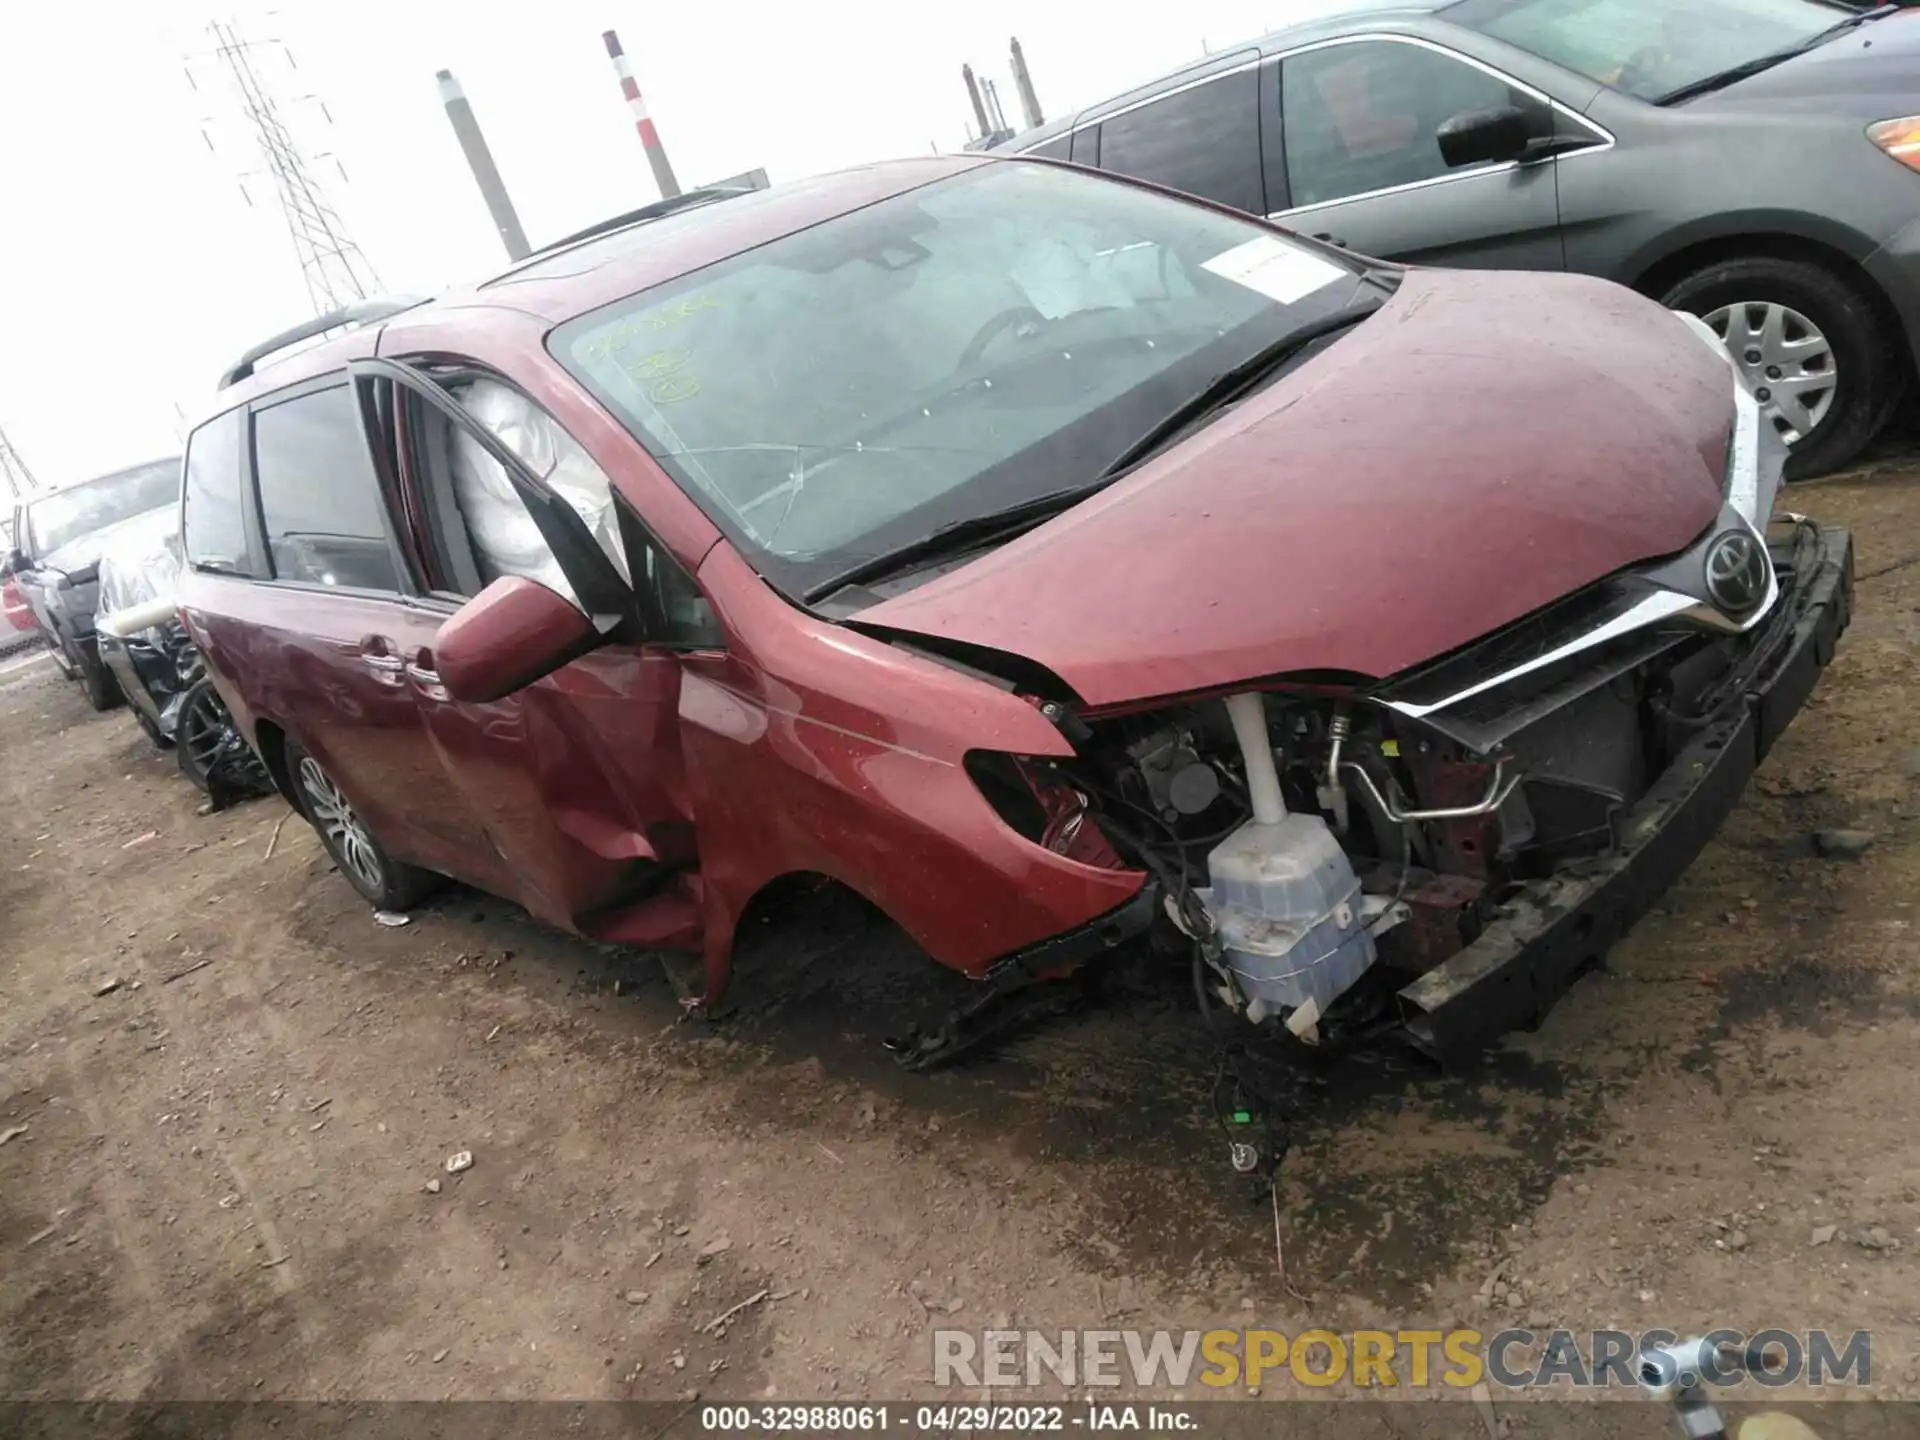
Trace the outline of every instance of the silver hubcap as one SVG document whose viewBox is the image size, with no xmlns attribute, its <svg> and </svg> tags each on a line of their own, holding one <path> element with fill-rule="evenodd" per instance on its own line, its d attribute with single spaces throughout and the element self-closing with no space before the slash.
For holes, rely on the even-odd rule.
<svg viewBox="0 0 1920 1440">
<path fill-rule="evenodd" d="M 1746 302 L 1726 306 L 1701 317 L 1719 336 L 1762 407 L 1762 413 L 1789 444 L 1808 436 L 1826 417 L 1837 394 L 1838 377 L 1831 345 L 1822 332 L 1800 313 L 1782 304 Z"/>
<path fill-rule="evenodd" d="M 342 793 L 311 757 L 303 757 L 300 766 L 301 785 L 307 797 L 311 815 L 342 863 L 370 888 L 379 890 L 384 882 L 382 868 L 370 835 Z"/>
</svg>

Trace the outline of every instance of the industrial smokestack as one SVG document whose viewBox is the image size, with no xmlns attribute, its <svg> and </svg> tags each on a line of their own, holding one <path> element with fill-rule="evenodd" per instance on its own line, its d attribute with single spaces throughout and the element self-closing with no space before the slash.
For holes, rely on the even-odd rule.
<svg viewBox="0 0 1920 1440">
<path fill-rule="evenodd" d="M 982 82 L 985 93 L 985 97 L 994 132 L 1005 131 L 1007 127 L 1003 110 L 998 99 L 996 83 L 990 78 Z"/>
<path fill-rule="evenodd" d="M 510 258 L 517 261 L 530 253 L 530 247 L 472 109 L 459 83 L 448 70 L 437 71 L 441 98 L 460 145 L 485 202 L 493 222 Z"/>
<path fill-rule="evenodd" d="M 984 137 L 990 133 L 992 128 L 989 123 L 978 83 L 970 64 L 963 64 L 962 73 L 976 120 L 980 136 Z"/>
<path fill-rule="evenodd" d="M 1044 118 L 1032 82 L 1020 43 L 1016 37 L 1010 41 L 1011 68 L 1018 92 L 1026 126 L 1032 128 L 1044 124 Z"/>
<path fill-rule="evenodd" d="M 603 33 L 603 39 L 620 81 L 622 92 L 629 103 L 639 135 L 662 197 L 668 199 L 676 197 L 682 193 L 654 124 L 649 115 L 630 65 L 625 56 L 616 32 L 611 29 Z"/>
</svg>

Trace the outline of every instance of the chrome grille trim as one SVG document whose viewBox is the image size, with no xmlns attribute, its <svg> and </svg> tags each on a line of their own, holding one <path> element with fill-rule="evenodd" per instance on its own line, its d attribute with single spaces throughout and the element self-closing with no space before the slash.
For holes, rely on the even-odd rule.
<svg viewBox="0 0 1920 1440">
<path fill-rule="evenodd" d="M 1735 620 L 1693 594 L 1660 586 L 1614 618 L 1524 662 L 1487 677 L 1437 701 L 1420 703 L 1382 698 L 1382 705 L 1410 719 L 1423 719 L 1621 637 L 1654 626 L 1686 625 L 1726 634 L 1744 634 L 1766 621 L 1780 601 L 1778 577 L 1769 561 L 1767 600 L 1744 620 Z M 1759 405 L 1727 362 L 1734 393 L 1735 421 L 1730 441 L 1725 493 L 1728 511 L 1762 541 L 1777 493 L 1784 448 L 1776 443 L 1769 458 Z M 1705 323 L 1690 315 L 1677 315 L 1724 358 L 1724 349 Z M 1675 565 L 1697 555 L 1728 527 L 1723 523 L 1712 527 Z"/>
</svg>

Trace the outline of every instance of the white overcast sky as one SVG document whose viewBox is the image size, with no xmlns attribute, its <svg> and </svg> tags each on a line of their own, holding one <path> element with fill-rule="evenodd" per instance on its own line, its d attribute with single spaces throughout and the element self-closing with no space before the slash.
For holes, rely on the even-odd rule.
<svg viewBox="0 0 1920 1440">
<path fill-rule="evenodd" d="M 998 81 L 1003 108 L 1017 125 L 1018 100 L 1006 71 L 1008 37 L 1021 38 L 1042 106 L 1051 117 L 1253 35 L 1327 0 L 1193 0 L 1177 5 L 1014 0 L 829 0 L 823 4 L 567 0 L 298 0 L 213 12 L 187 0 L 123 4 L 8 4 L 0 21 L 0 423 L 42 483 L 61 483 L 179 449 L 177 406 L 190 417 L 209 399 L 213 378 L 247 346 L 311 313 L 276 197 L 204 28 L 213 16 L 237 19 L 308 153 L 331 152 L 313 167 L 388 291 L 430 291 L 479 275 L 505 259 L 439 102 L 434 73 L 448 67 L 464 85 L 533 244 L 655 198 L 656 191 L 599 35 L 617 28 L 683 186 L 764 165 L 776 183 L 855 162 L 961 146 L 971 114 L 958 73 L 963 60 Z M 296 96 L 320 94 L 334 123 Z"/>
</svg>

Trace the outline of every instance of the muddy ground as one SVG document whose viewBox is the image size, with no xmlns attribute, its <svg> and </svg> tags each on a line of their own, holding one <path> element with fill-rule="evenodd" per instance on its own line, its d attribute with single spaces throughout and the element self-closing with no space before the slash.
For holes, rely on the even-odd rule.
<svg viewBox="0 0 1920 1440">
<path fill-rule="evenodd" d="M 1280 1188 L 1289 1285 L 1276 1273 L 1273 1217 L 1230 1173 L 1207 1111 L 1208 1050 L 1179 977 L 1132 976 L 1101 1003 L 949 1074 L 904 1076 L 880 1050 L 940 980 L 927 962 L 847 906 L 798 904 L 761 927 L 742 983 L 749 1010 L 716 1028 L 683 1025 L 659 964 L 582 945 L 470 891 L 442 896 L 402 929 L 380 928 L 277 799 L 212 816 L 123 711 L 98 717 L 42 663 L 0 678 L 0 1207 L 0 1399 L 901 1397 L 930 1395 L 933 1326 L 1331 1327 L 1543 1324 L 1872 1330 L 1875 1394 L 1920 1398 L 1920 934 L 1920 463 L 1892 461 L 1793 493 L 1791 503 L 1858 535 L 1858 613 L 1833 668 L 1720 837 L 1599 974 L 1470 1077 L 1443 1079 L 1415 1065 L 1348 1065 L 1315 1090 Z M 1863 857 L 1820 858 L 1807 839 L 1820 826 L 1872 831 Z M 708 1322 L 762 1290 L 768 1295 L 722 1328 Z M 1417 1434 L 1387 1420 L 1343 1433 Z M 1661 1434 L 1653 1416 L 1619 1433 Z"/>
</svg>

